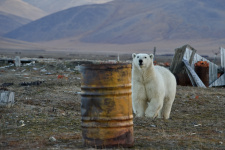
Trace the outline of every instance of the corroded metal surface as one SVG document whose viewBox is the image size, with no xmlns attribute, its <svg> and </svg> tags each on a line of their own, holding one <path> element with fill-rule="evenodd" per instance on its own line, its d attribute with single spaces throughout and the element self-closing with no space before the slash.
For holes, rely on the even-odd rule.
<svg viewBox="0 0 225 150">
<path fill-rule="evenodd" d="M 193 86 L 196 86 L 206 88 L 206 87 L 199 77 L 196 73 L 192 68 L 186 59 L 183 59 L 183 61 L 185 65 L 186 70 L 190 80 Z"/>
<path fill-rule="evenodd" d="M 209 63 L 206 61 L 197 61 L 199 62 L 195 63 L 195 71 L 199 77 L 205 85 L 207 88 L 209 85 Z"/>
<path fill-rule="evenodd" d="M 80 71 L 82 75 L 81 86 L 81 104 L 82 126 L 82 133 L 84 145 L 88 146 L 104 148 L 109 147 L 129 147 L 133 146 L 134 141 L 133 132 L 133 115 L 132 110 L 131 87 L 131 64 L 125 64 L 92 64 L 84 65 L 80 67 Z"/>
<path fill-rule="evenodd" d="M 176 80 L 177 80 L 177 84 L 183 86 L 192 86 L 192 84 L 187 74 L 188 73 L 178 73 L 180 74 L 175 74 Z"/>
</svg>

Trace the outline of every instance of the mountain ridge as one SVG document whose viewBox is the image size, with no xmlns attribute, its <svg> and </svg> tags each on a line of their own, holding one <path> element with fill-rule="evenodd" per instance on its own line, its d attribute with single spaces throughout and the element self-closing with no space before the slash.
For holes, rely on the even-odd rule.
<svg viewBox="0 0 225 150">
<path fill-rule="evenodd" d="M 73 7 L 84 5 L 91 4 L 98 4 L 105 3 L 110 1 L 112 0 L 56 0 L 58 1 L 52 0 L 23 0 L 23 1 L 41 9 L 46 12 L 50 14 L 53 13 L 63 10 Z"/>
<path fill-rule="evenodd" d="M 1 36 L 6 33 L 24 25 L 32 21 L 42 17 L 46 15 L 46 13 L 39 9 L 20 0 L 1 0 L 0 3 L 0 36 Z"/>
<path fill-rule="evenodd" d="M 144 0 L 139 1 L 127 0 L 119 0 L 108 3 L 99 5 L 88 5 L 71 8 L 63 11 L 58 12 L 26 25 L 10 33 L 6 34 L 6 38 L 13 38 L 26 41 L 33 42 L 48 41 L 65 38 L 66 37 L 80 37 L 80 41 L 84 42 L 103 43 L 111 43 L 120 44 L 144 42 L 155 40 L 174 39 L 205 38 L 211 37 L 212 38 L 225 38 L 224 30 L 225 22 L 223 21 L 225 18 L 225 11 L 219 10 L 219 11 L 212 8 L 205 9 L 204 5 L 210 5 L 203 2 L 196 2 L 193 0 L 189 0 L 184 3 L 180 2 L 179 3 L 175 0 L 169 2 L 163 3 L 162 0 L 158 3 L 151 1 L 151 2 Z"/>
<path fill-rule="evenodd" d="M 137 44 L 142 49 L 140 45 L 143 43 L 143 49 L 147 47 L 148 43 L 152 45 L 164 45 L 163 48 L 167 50 L 165 43 L 171 46 L 178 43 L 183 44 L 190 44 L 199 45 L 204 44 L 202 47 L 206 48 L 206 44 L 211 49 L 215 47 L 223 46 L 223 39 L 225 39 L 225 21 L 225 4 L 220 0 L 211 1 L 207 0 L 203 1 L 187 0 L 183 1 L 173 0 L 166 2 L 162 0 L 157 1 L 141 0 L 115 0 L 111 2 L 103 4 L 84 5 L 67 9 L 36 20 L 13 31 L 5 34 L 5 37 L 31 42 L 36 42 L 63 48 L 73 49 L 73 47 L 79 45 L 80 49 L 98 49 L 100 47 L 105 48 L 97 45 L 107 45 L 113 49 L 117 46 L 126 49 L 132 48 L 139 49 L 139 48 L 132 45 Z M 85 45 L 90 45 L 89 47 L 85 47 Z M 199 40 L 199 44 L 195 42 Z"/>
<path fill-rule="evenodd" d="M 17 16 L 24 18 L 26 18 L 30 20 L 35 20 L 40 18 L 46 15 L 47 14 L 43 11 L 21 0 L 1 0 L 0 3 L 0 11 Z"/>
<path fill-rule="evenodd" d="M 31 20 L 17 16 L 0 11 L 0 36 L 19 27 L 30 22 Z"/>
</svg>

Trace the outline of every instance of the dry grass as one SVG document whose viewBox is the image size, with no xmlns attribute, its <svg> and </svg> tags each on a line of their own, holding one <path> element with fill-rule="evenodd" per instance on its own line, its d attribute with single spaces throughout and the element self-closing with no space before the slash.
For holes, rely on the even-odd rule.
<svg viewBox="0 0 225 150">
<path fill-rule="evenodd" d="M 58 63 L 52 64 L 43 63 L 25 67 L 17 68 L 12 67 L 0 70 L 0 84 L 8 82 L 15 84 L 6 88 L 15 92 L 15 98 L 16 102 L 13 108 L 0 108 L 0 149 L 83 149 L 82 140 L 81 118 L 80 111 L 80 96 L 76 93 L 80 91 L 80 74 L 74 71 L 69 71 L 67 65 L 73 70 L 74 66 L 61 62 L 62 64 Z M 192 87 L 186 87 L 178 86 L 176 98 L 171 113 L 171 119 L 167 120 L 158 119 L 154 120 L 146 118 L 138 118 L 134 117 L 134 133 L 135 143 L 133 148 L 138 149 L 217 149 L 224 149 L 225 145 L 225 119 L 224 121 L 225 112 L 224 108 L 225 104 L 225 88 L 207 88 L 207 89 Z M 43 79 L 45 82 L 38 86 L 20 86 L 19 83 L 24 81 L 29 82 Z M 68 79 L 58 79 L 57 75 L 69 74 Z M 46 75 L 45 72 L 41 72 L 41 68 L 45 68 L 51 75 Z M 50 137 L 54 137 L 56 141 L 51 140 Z M 39 68 L 35 71 L 33 68 Z M 21 120 L 25 121 L 22 124 Z"/>
</svg>

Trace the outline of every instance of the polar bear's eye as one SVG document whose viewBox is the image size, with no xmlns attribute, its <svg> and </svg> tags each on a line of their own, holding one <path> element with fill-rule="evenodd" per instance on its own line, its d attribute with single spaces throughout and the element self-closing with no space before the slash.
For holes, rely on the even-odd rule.
<svg viewBox="0 0 225 150">
<path fill-rule="evenodd" d="M 136 57 L 139 58 L 139 56 Z"/>
<path fill-rule="evenodd" d="M 143 57 L 146 59 L 148 57 Z"/>
</svg>

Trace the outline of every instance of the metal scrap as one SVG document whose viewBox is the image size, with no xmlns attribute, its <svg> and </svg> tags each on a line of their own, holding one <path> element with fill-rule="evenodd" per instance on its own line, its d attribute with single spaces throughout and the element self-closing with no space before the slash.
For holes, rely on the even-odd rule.
<svg viewBox="0 0 225 150">
<path fill-rule="evenodd" d="M 192 85 L 200 87 L 206 88 L 206 87 L 199 77 L 196 73 L 192 68 L 186 59 L 181 60 L 184 62 L 186 69 L 187 72 L 190 79 L 192 83 Z"/>
<path fill-rule="evenodd" d="M 33 82 L 23 82 L 18 85 L 22 86 L 26 86 L 39 85 L 45 82 L 43 81 L 35 81 Z"/>
<path fill-rule="evenodd" d="M 225 69 L 225 49 L 221 47 L 220 49 L 221 53 L 221 67 L 220 67 L 212 62 L 211 62 L 205 58 L 196 53 L 197 50 L 196 50 L 192 47 L 189 45 L 184 45 L 183 47 L 175 49 L 175 54 L 173 58 L 173 60 L 170 67 L 171 72 L 176 76 L 180 76 L 180 74 L 185 75 L 183 74 L 188 74 L 188 76 L 193 86 L 204 87 L 206 87 L 201 80 L 194 70 L 194 66 L 197 62 L 202 61 L 204 61 L 208 63 L 209 65 L 209 80 L 207 85 L 209 85 L 209 87 L 218 86 L 224 86 L 225 84 L 225 73 L 224 75 Z M 218 79 L 218 72 L 221 72 L 222 74 Z"/>
<path fill-rule="evenodd" d="M 4 83 L 0 86 L 5 87 L 12 86 L 14 83 Z"/>
</svg>

